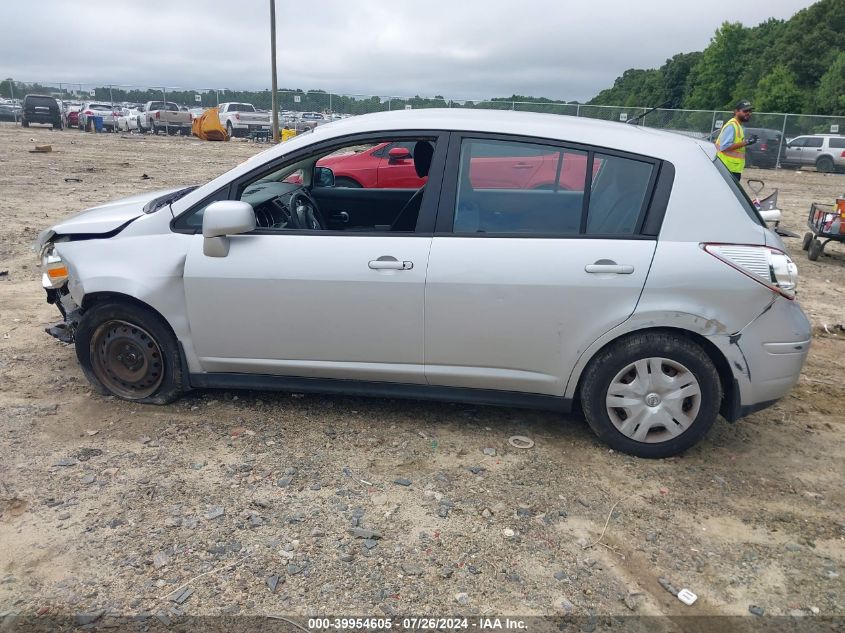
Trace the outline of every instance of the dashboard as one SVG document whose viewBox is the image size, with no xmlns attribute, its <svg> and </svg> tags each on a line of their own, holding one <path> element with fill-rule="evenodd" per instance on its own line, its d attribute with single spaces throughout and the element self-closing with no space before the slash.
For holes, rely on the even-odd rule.
<svg viewBox="0 0 845 633">
<path fill-rule="evenodd" d="M 261 229 L 294 230 L 320 230 L 325 228 L 319 209 L 307 189 L 300 184 L 275 181 L 259 181 L 249 185 L 242 194 L 241 200 L 248 203 L 253 207 L 256 217 L 256 228 Z"/>
</svg>

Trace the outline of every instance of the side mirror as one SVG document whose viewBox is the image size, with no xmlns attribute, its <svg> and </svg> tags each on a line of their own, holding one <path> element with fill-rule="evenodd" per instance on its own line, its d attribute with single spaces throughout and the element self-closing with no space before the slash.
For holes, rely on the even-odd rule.
<svg viewBox="0 0 845 633">
<path fill-rule="evenodd" d="M 204 210 L 202 228 L 203 238 L 203 251 L 206 256 L 215 257 L 224 257 L 228 255 L 229 247 L 229 235 L 241 234 L 254 230 L 256 225 L 255 214 L 252 206 L 245 201 L 214 201 Z"/>
<path fill-rule="evenodd" d="M 393 147 L 388 152 L 389 160 L 392 161 L 402 160 L 411 158 L 411 153 L 407 148 L 401 147 Z"/>
<path fill-rule="evenodd" d="M 335 176 L 333 172 L 330 168 L 317 166 L 314 170 L 314 187 L 335 187 Z"/>
</svg>

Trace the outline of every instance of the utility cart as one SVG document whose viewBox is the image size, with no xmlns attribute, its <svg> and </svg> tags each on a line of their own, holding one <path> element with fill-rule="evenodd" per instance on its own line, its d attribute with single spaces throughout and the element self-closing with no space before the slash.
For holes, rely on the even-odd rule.
<svg viewBox="0 0 845 633">
<path fill-rule="evenodd" d="M 812 261 L 816 261 L 822 253 L 826 245 L 831 241 L 840 242 L 845 242 L 845 196 L 837 199 L 834 206 L 814 202 L 811 205 L 808 217 L 808 226 L 810 230 L 803 236 L 802 247 L 808 254 L 808 258 Z"/>
</svg>

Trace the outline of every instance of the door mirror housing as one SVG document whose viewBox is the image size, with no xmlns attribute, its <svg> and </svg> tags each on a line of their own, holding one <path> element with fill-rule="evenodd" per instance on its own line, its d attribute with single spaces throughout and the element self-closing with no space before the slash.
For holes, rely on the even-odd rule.
<svg viewBox="0 0 845 633">
<path fill-rule="evenodd" d="M 402 160 L 411 158 L 411 153 L 407 148 L 401 147 L 393 147 L 388 152 L 389 160 L 391 161 Z"/>
<path fill-rule="evenodd" d="M 204 211 L 203 216 L 202 231 L 204 239 L 203 244 L 203 251 L 206 256 L 217 257 L 224 257 L 228 255 L 229 247 L 229 236 L 249 232 L 256 228 L 255 214 L 252 206 L 246 202 L 226 200 L 211 203 Z"/>
<path fill-rule="evenodd" d="M 335 177 L 334 173 L 330 168 L 318 166 L 314 168 L 314 187 L 335 187 Z"/>
</svg>

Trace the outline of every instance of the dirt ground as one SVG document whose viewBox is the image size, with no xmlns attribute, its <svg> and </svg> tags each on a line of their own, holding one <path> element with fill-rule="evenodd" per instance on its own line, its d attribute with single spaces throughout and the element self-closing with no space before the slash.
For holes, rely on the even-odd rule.
<svg viewBox="0 0 845 633">
<path fill-rule="evenodd" d="M 24 129 L 3 123 L 0 127 L 0 584 L 0 614 L 117 616 L 159 614 L 161 622 L 187 614 L 387 615 L 396 614 L 569 615 L 584 616 L 666 615 L 665 630 L 684 630 L 683 615 L 753 615 L 817 618 L 845 615 L 845 381 L 845 332 L 835 327 L 845 321 L 845 247 L 833 243 L 817 263 L 809 262 L 797 239 L 787 241 L 801 272 L 800 300 L 814 325 L 814 343 L 799 385 L 777 405 L 732 425 L 721 419 L 701 445 L 679 458 L 651 462 L 615 453 L 595 441 L 582 419 L 541 412 L 392 400 L 254 392 L 196 391 L 165 407 L 141 406 L 92 394 L 71 349 L 42 331 L 59 316 L 45 301 L 32 244 L 40 230 L 93 204 L 145 190 L 204 182 L 267 146 L 243 142 L 207 143 L 191 139 Z M 779 189 L 785 227 L 803 235 L 809 202 L 831 202 L 845 191 L 845 177 L 808 172 L 748 170 Z M 658 581 L 698 594 L 695 605 L 686 607 Z M 506 442 L 514 434 L 531 436 L 537 444 L 530 450 L 515 449 Z M 52 143 L 51 154 L 29 153 L 35 144 Z"/>
</svg>

